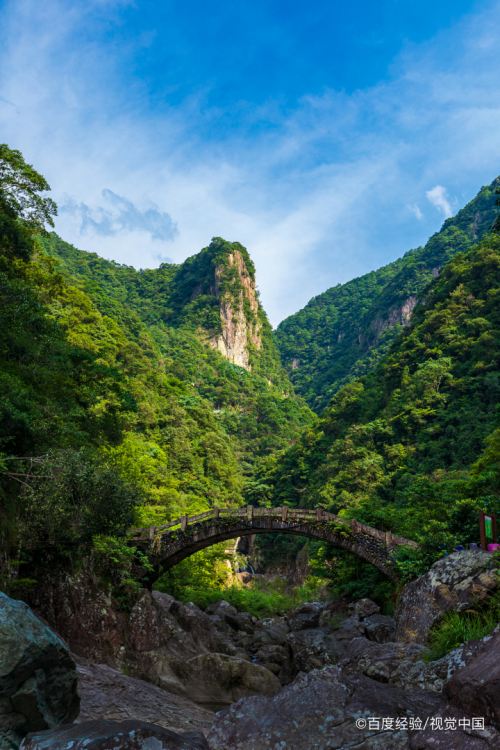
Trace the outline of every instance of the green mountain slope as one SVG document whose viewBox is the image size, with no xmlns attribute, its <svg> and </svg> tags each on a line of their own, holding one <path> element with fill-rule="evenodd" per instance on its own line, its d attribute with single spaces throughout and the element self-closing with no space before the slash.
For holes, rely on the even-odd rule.
<svg viewBox="0 0 500 750">
<path fill-rule="evenodd" d="M 282 322 L 276 332 L 276 341 L 289 375 L 297 390 L 316 411 L 321 411 L 344 383 L 368 371 L 388 349 L 392 341 L 409 322 L 414 308 L 426 287 L 443 266 L 453 255 L 470 247 L 490 230 L 496 215 L 495 190 L 500 184 L 499 177 L 488 186 L 483 188 L 475 198 L 453 218 L 447 220 L 440 231 L 431 237 L 425 246 L 412 250 L 396 261 L 376 271 L 330 289 L 311 300 L 305 308 Z"/>
<path fill-rule="evenodd" d="M 48 189 L 44 180 L 16 153 L 2 146 L 0 179 L 0 577 L 8 581 L 19 564 L 30 573 L 54 560 L 77 560 L 80 551 L 111 549 L 108 560 L 125 574 L 130 564 L 129 552 L 114 540 L 94 548 L 96 537 L 123 533 L 130 524 L 160 523 L 185 513 L 197 513 L 215 505 L 226 506 L 260 499 L 260 488 L 254 479 L 256 468 L 293 441 L 314 416 L 295 393 L 281 365 L 268 321 L 258 301 L 252 263 L 244 247 L 215 238 L 208 248 L 179 266 L 165 265 L 153 271 L 137 271 L 73 248 L 53 234 L 40 234 L 40 222 L 26 219 L 21 207 L 40 199 L 36 191 Z M 3 175 L 11 172 L 15 178 L 4 188 Z M 20 194 L 16 204 L 10 196 Z"/>
<path fill-rule="evenodd" d="M 253 264 L 246 250 L 238 243 L 228 243 L 218 237 L 206 248 L 180 265 L 162 265 L 159 269 L 140 271 L 108 261 L 75 248 L 52 234 L 42 239 L 45 252 L 56 259 L 61 269 L 89 295 L 100 312 L 119 322 L 131 340 L 138 340 L 145 331 L 154 341 L 160 354 L 165 371 L 179 379 L 192 390 L 193 398 L 209 406 L 226 433 L 236 441 L 238 455 L 244 472 L 250 480 L 254 463 L 293 440 L 314 417 L 301 398 L 297 397 L 281 364 L 268 320 L 258 300 L 255 284 Z"/>
<path fill-rule="evenodd" d="M 499 479 L 500 431 L 499 409 L 500 383 L 498 367 L 500 356 L 500 234 L 492 233 L 471 249 L 452 258 L 427 290 L 424 301 L 416 306 L 411 323 L 370 373 L 342 387 L 325 411 L 318 425 L 307 431 L 297 445 L 291 448 L 276 466 L 271 481 L 273 503 L 280 505 L 286 502 L 314 507 L 319 503 L 330 510 L 382 528 L 390 529 L 434 547 L 477 540 L 477 510 L 500 511 Z"/>
</svg>

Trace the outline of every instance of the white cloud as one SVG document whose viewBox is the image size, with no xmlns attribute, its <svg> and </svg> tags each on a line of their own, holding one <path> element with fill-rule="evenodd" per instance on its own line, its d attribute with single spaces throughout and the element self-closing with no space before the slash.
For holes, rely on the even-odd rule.
<svg viewBox="0 0 500 750">
<path fill-rule="evenodd" d="M 415 216 L 417 220 L 421 221 L 423 218 L 423 214 L 418 204 L 416 203 L 412 203 L 414 204 L 409 204 L 408 207 L 409 211 Z"/>
<path fill-rule="evenodd" d="M 439 216 L 451 215 L 451 206 L 443 181 L 459 206 L 499 172 L 500 136 L 500 90 L 498 86 L 500 35 L 500 4 L 496 2 L 430 42 L 409 48 L 394 62 L 390 81 L 352 94 L 328 90 L 320 95 L 307 91 L 292 112 L 280 113 L 275 103 L 263 104 L 258 113 L 263 120 L 269 107 L 268 128 L 248 136 L 244 127 L 231 135 L 222 127 L 218 139 L 207 140 L 197 123 L 211 122 L 214 134 L 225 113 L 206 109 L 202 92 L 172 109 L 152 110 L 140 84 L 126 76 L 134 50 L 116 43 L 104 48 L 92 32 L 96 5 L 101 18 L 110 6 L 119 15 L 119 3 L 11 0 L 0 11 L 0 139 L 19 149 L 47 177 L 62 208 L 56 228 L 71 243 L 138 267 L 155 266 L 166 251 L 176 262 L 199 250 L 217 234 L 246 244 L 255 260 L 263 302 L 274 323 L 304 305 L 311 296 L 389 261 L 422 242 L 438 228 Z M 423 193 L 441 212 L 423 212 L 418 203 Z"/>
<path fill-rule="evenodd" d="M 453 214 L 451 205 L 447 196 L 447 192 L 445 187 L 441 185 L 437 185 L 431 189 L 426 191 L 426 196 L 429 202 L 443 214 L 444 218 L 450 218 Z"/>
<path fill-rule="evenodd" d="M 71 197 L 64 201 L 59 209 L 59 213 L 66 213 L 78 218 L 80 225 L 79 230 L 81 235 L 92 234 L 106 236 L 115 236 L 119 233 L 137 231 L 145 232 L 153 240 L 172 241 L 178 233 L 177 227 L 168 213 L 161 211 L 154 204 L 144 209 L 138 208 L 133 202 L 105 187 L 101 192 L 102 199 L 101 204 L 93 207 L 83 202 L 77 202 Z"/>
</svg>

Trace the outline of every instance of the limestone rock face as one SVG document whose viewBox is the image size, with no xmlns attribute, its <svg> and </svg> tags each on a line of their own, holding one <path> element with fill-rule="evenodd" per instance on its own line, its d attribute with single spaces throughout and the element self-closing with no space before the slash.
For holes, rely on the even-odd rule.
<svg viewBox="0 0 500 750">
<path fill-rule="evenodd" d="M 410 295 L 400 306 L 391 308 L 384 317 L 377 316 L 370 324 L 370 333 L 372 337 L 379 338 L 385 330 L 397 324 L 402 325 L 406 327 L 410 324 L 414 309 L 418 301 L 416 295 Z"/>
<path fill-rule="evenodd" d="M 205 738 L 200 733 L 191 733 L 180 735 L 156 725 L 132 720 L 124 722 L 116 722 L 104 720 L 98 720 L 61 728 L 57 730 L 40 732 L 31 735 L 22 742 L 21 750 L 111 750 L 120 748 L 120 750 L 209 750 Z"/>
<path fill-rule="evenodd" d="M 217 268 L 215 274 L 215 292 L 220 301 L 220 312 L 221 332 L 210 340 L 211 345 L 220 351 L 229 361 L 246 369 L 250 369 L 249 347 L 253 346 L 257 350 L 261 348 L 261 325 L 258 318 L 259 306 L 254 280 L 249 273 L 242 255 L 240 251 L 234 250 L 228 254 L 227 259 L 229 271 L 235 279 L 234 291 L 230 292 L 222 288 L 222 279 L 227 276 L 227 269 Z"/>
<path fill-rule="evenodd" d="M 438 561 L 423 575 L 406 586 L 400 598 L 395 615 L 396 623 L 396 640 L 411 641 L 425 643 L 431 628 L 449 610 L 462 611 L 474 603 L 485 600 L 499 584 L 491 554 L 475 551 L 462 551 L 453 554 Z"/>
<path fill-rule="evenodd" d="M 21 737 L 30 731 L 54 727 L 73 720 L 78 714 L 79 707 L 76 667 L 64 642 L 22 602 L 13 600 L 0 592 L 0 747 L 16 747 Z"/>
<path fill-rule="evenodd" d="M 352 748 L 371 750 L 427 749 L 456 750 L 486 750 L 496 746 L 500 740 L 500 734 L 490 727 L 483 731 L 455 730 L 450 745 L 450 732 L 424 732 L 407 728 L 387 730 L 369 726 L 367 717 L 422 717 L 445 716 L 454 718 L 456 723 L 463 715 L 463 711 L 458 711 L 446 704 L 440 696 L 420 691 L 409 691 L 390 685 L 384 686 L 362 675 L 347 675 L 338 667 L 330 666 L 297 676 L 295 681 L 272 698 L 254 697 L 240 700 L 230 708 L 217 714 L 208 738 L 211 750 L 312 750 L 346 750 Z M 362 726 L 358 728 L 355 721 L 361 719 Z"/>
</svg>

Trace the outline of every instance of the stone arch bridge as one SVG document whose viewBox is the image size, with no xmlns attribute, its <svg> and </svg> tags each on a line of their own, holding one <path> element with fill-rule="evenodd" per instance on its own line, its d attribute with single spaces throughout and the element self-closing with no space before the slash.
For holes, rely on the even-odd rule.
<svg viewBox="0 0 500 750">
<path fill-rule="evenodd" d="M 153 578 L 199 550 L 228 539 L 261 533 L 281 533 L 294 534 L 324 540 L 342 549 L 352 552 L 375 566 L 391 579 L 396 580 L 397 576 L 391 554 L 397 546 L 417 547 L 416 542 L 371 527 L 353 520 L 342 519 L 322 509 L 276 508 L 263 508 L 248 506 L 241 508 L 216 508 L 195 516 L 184 516 L 166 525 L 135 529 L 132 533 L 130 542 L 147 555 L 154 568 Z"/>
</svg>

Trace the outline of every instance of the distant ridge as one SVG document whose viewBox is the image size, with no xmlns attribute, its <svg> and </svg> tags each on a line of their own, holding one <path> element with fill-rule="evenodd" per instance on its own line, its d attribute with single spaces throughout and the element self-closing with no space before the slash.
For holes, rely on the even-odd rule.
<svg viewBox="0 0 500 750">
<path fill-rule="evenodd" d="M 438 274 L 445 263 L 457 253 L 468 249 L 491 229 L 497 215 L 496 192 L 500 185 L 499 176 L 491 184 L 481 189 L 475 198 L 453 217 L 445 221 L 440 231 L 432 236 L 425 246 L 409 251 L 403 257 L 388 265 L 344 284 L 333 287 L 311 300 L 302 310 L 287 318 L 278 326 L 275 337 L 285 367 L 296 389 L 316 411 L 321 411 L 341 386 L 353 378 L 368 371 L 384 352 L 402 326 L 408 325 L 415 306 L 430 281 Z"/>
</svg>

